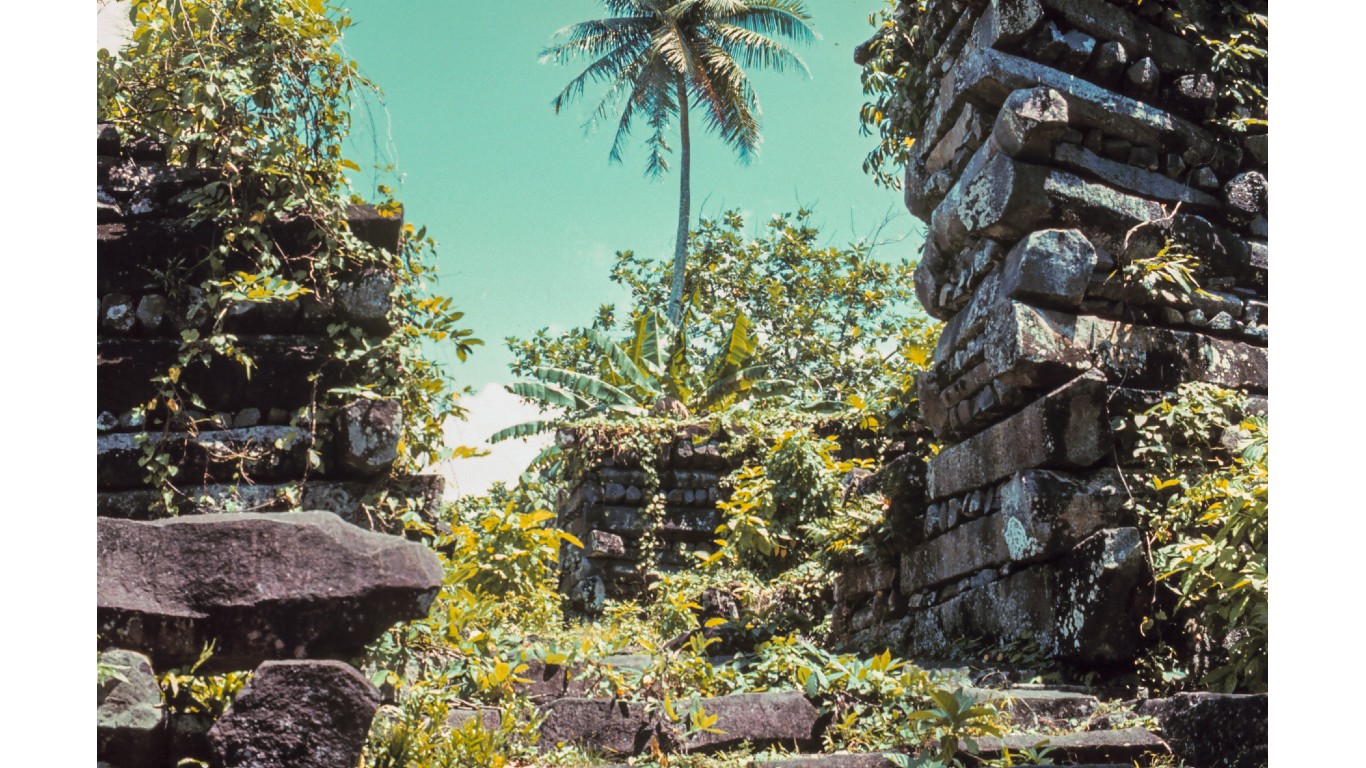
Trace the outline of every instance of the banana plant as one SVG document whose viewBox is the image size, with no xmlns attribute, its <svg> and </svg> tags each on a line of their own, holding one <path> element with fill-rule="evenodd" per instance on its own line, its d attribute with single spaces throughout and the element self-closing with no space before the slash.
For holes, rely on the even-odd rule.
<svg viewBox="0 0 1366 768">
<path fill-rule="evenodd" d="M 641 312 L 632 323 L 632 336 L 618 343 L 597 328 L 582 331 L 599 358 L 595 375 L 543 365 L 530 371 L 534 380 L 509 384 L 507 390 L 546 409 L 562 409 L 562 417 L 524 422 L 500 431 L 489 439 L 493 442 L 539 434 L 566 422 L 597 415 L 624 418 L 649 414 L 652 407 L 669 397 L 680 402 L 689 413 L 718 412 L 745 400 L 781 397 L 792 385 L 788 382 L 765 379 L 766 366 L 758 362 L 759 344 L 748 316 L 738 315 L 712 361 L 700 367 L 694 364 L 695 350 L 690 348 L 687 330 L 690 313 L 676 326 L 656 310 Z"/>
</svg>

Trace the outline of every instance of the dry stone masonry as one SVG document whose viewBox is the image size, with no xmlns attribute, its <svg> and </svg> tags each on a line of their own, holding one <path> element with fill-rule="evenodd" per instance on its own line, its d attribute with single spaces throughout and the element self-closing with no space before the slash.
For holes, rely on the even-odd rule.
<svg viewBox="0 0 1366 768">
<path fill-rule="evenodd" d="M 389 480 L 403 417 L 398 402 L 360 399 L 330 415 L 314 408 L 328 388 L 366 385 L 366 373 L 330 355 L 328 326 L 343 323 L 376 340 L 391 332 L 387 318 L 395 276 L 370 267 L 345 278 L 335 295 L 321 299 L 309 293 L 295 301 L 241 302 L 212 309 L 198 285 L 208 276 L 206 262 L 216 233 L 212 226 L 190 224 L 192 194 L 210 177 L 206 171 L 167 166 L 162 148 L 142 142 L 122 143 L 113 127 L 98 127 L 97 233 L 99 312 L 97 349 L 97 482 L 100 516 L 147 519 L 162 507 L 160 491 L 149 486 L 148 443 L 167 454 L 176 468 L 174 506 L 182 513 L 217 511 L 275 511 L 294 508 L 327 509 L 353 521 L 367 521 L 366 498 L 381 488 L 414 498 L 433 510 L 443 494 L 437 474 Z M 184 366 L 179 383 L 200 399 L 176 415 L 168 428 L 147 429 L 145 410 L 159 395 L 154 380 L 176 367 L 183 334 L 205 334 L 221 312 L 224 332 L 236 335 L 238 347 L 254 362 L 251 370 L 227 356 L 213 356 L 203 365 Z M 372 206 L 350 206 L 349 227 L 363 242 L 396 251 L 403 217 L 383 215 Z M 273 233 L 282 249 L 304 253 L 306 240 L 301 221 Z M 227 264 L 228 270 L 251 269 L 249 264 Z"/>
<path fill-rule="evenodd" d="M 585 548 L 563 547 L 561 558 L 561 591 L 571 609 L 589 614 L 600 613 L 604 600 L 637 597 L 645 590 L 648 569 L 670 572 L 696 564 L 695 552 L 710 552 L 721 517 L 715 505 L 721 496 L 720 480 L 734 468 L 722 451 L 722 442 L 701 426 L 681 428 L 673 439 L 664 441 L 655 455 L 642 457 L 630 451 L 612 455 L 578 457 L 586 465 L 576 485 L 565 495 L 558 508 L 558 527 L 581 539 Z M 568 449 L 577 443 L 579 438 L 567 430 L 558 437 Z"/>
<path fill-rule="evenodd" d="M 905 204 L 929 229 L 915 280 L 920 301 L 946 325 L 918 394 L 923 414 L 944 449 L 929 462 L 924 498 L 899 502 L 908 544 L 896 565 L 849 570 L 837 583 L 837 632 L 863 645 L 892 644 L 920 657 L 943 655 L 961 640 L 1026 641 L 1059 662 L 1082 668 L 1122 668 L 1137 652 L 1142 589 L 1149 581 L 1143 538 L 1128 512 L 1111 420 L 1153 404 L 1187 381 L 1243 390 L 1262 403 L 1267 389 L 1267 159 L 1265 134 L 1234 144 L 1205 126 L 1216 102 L 1210 62 L 1202 50 L 1157 26 L 1143 5 L 1103 0 L 931 0 L 920 16 L 917 46 L 900 53 L 931 75 L 931 86 L 906 111 L 924 116 L 905 175 Z M 1204 267 L 1199 292 L 1133 279 L 1134 262 L 1188 253 Z"/>
<path fill-rule="evenodd" d="M 370 522 L 366 498 L 382 488 L 416 498 L 429 511 L 441 497 L 440 478 L 390 478 L 404 413 L 395 401 L 360 399 L 328 412 L 318 408 L 320 391 L 367 381 L 328 353 L 327 325 L 344 321 L 375 338 L 385 335 L 394 276 L 371 270 L 353 276 L 329 299 L 211 307 L 195 286 L 207 277 L 202 262 L 216 233 L 208 225 L 192 225 L 187 195 L 209 175 L 166 165 L 159 147 L 121 143 L 112 128 L 99 127 L 98 230 L 98 623 L 101 676 L 98 717 L 98 756 L 108 768 L 170 768 L 188 757 L 218 768 L 355 768 L 381 696 L 349 663 L 394 623 L 424 617 L 443 582 L 441 560 L 423 545 L 354 524 Z M 193 669 L 198 674 L 255 671 L 250 681 L 216 722 L 203 713 L 168 712 L 155 674 Z M 249 375 L 238 360 L 211 356 L 206 365 L 177 366 L 183 335 L 207 332 L 216 312 L 254 364 Z M 173 370 L 199 399 L 162 425 L 145 421 L 160 393 L 154 379 Z M 352 206 L 349 225 L 359 237 L 383 248 L 396 249 L 401 219 L 382 216 L 373 208 Z M 148 466 L 163 465 L 175 488 L 168 510 Z M 287 225 L 275 237 L 286 252 L 305 241 Z"/>
</svg>

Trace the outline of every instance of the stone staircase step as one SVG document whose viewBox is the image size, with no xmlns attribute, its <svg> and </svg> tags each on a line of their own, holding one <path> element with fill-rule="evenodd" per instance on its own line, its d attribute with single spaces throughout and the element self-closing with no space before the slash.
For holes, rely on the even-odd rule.
<svg viewBox="0 0 1366 768">
<path fill-rule="evenodd" d="M 1116 730 L 1079 732 L 1050 736 L 1032 734 L 1011 734 L 1002 738 L 986 737 L 978 739 L 979 753 L 973 761 L 970 756 L 964 755 L 970 764 L 978 764 L 982 761 L 999 759 L 1006 748 L 1014 752 L 1034 747 L 1046 739 L 1046 746 L 1053 750 L 1049 756 L 1059 765 L 1075 765 L 1117 761 L 1126 765 L 1139 764 L 1155 755 L 1171 755 L 1171 750 L 1166 742 L 1154 734 L 1142 728 L 1128 728 Z"/>
<path fill-rule="evenodd" d="M 1098 709 L 1100 701 L 1096 696 L 1060 690 L 1023 688 L 997 689 L 970 688 L 965 690 L 980 698 L 995 701 L 1007 701 L 1006 708 L 1009 712 L 1015 725 L 1025 727 L 1054 724 L 1062 721 L 1088 717 Z"/>
<path fill-rule="evenodd" d="M 746 742 L 760 748 L 772 746 L 809 750 L 816 748 L 827 721 L 813 704 L 797 691 L 737 694 L 701 700 L 702 713 L 718 718 L 708 729 L 684 735 L 688 728 L 689 704 L 685 701 L 674 702 L 673 709 L 682 722 L 671 722 L 659 704 L 600 698 L 563 697 L 540 705 L 545 718 L 541 728 L 540 750 L 549 751 L 561 744 L 587 744 L 607 754 L 637 755 L 651 750 L 652 743 L 663 751 L 712 752 L 733 748 Z M 461 722 L 477 715 L 472 711 L 461 711 Z"/>
<path fill-rule="evenodd" d="M 794 691 L 738 694 L 703 700 L 701 704 L 704 714 L 718 717 L 712 731 L 695 732 L 685 740 L 683 750 L 689 752 L 709 752 L 735 748 L 746 742 L 761 747 L 776 745 L 795 747 L 804 751 L 818 748 L 820 735 L 826 723 L 818 709 L 801 693 Z"/>
</svg>

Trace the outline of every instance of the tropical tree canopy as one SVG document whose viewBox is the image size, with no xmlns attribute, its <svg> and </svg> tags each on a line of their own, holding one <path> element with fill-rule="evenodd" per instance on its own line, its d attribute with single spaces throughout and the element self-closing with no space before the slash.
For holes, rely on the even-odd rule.
<svg viewBox="0 0 1366 768">
<path fill-rule="evenodd" d="M 811 223 L 809 210 L 793 214 L 771 216 L 756 236 L 746 236 L 744 219 L 737 211 L 702 220 L 691 241 L 686 273 L 689 345 L 701 355 L 714 357 L 737 317 L 746 317 L 759 344 L 755 360 L 764 366 L 767 378 L 792 382 L 794 398 L 801 401 L 846 400 L 852 395 L 872 396 L 889 386 L 903 387 L 907 371 L 923 364 L 934 341 L 938 325 L 916 308 L 910 262 L 889 262 L 875 256 L 875 243 L 865 240 L 842 247 L 820 245 L 821 233 Z M 508 338 L 514 375 L 527 376 L 536 367 L 551 366 L 588 373 L 595 372 L 598 358 L 588 331 L 628 334 L 639 316 L 664 304 L 667 265 L 619 251 L 611 278 L 631 291 L 631 306 L 622 314 L 612 305 L 601 307 L 591 327 L 556 337 L 543 330 L 528 338 Z"/>
<path fill-rule="evenodd" d="M 646 175 L 656 177 L 668 170 L 669 137 L 675 117 L 680 131 L 680 205 L 668 315 L 675 324 L 681 321 L 682 282 L 690 213 L 690 103 L 703 105 L 707 128 L 748 162 L 760 145 L 759 102 L 743 68 L 761 67 L 781 71 L 807 68 L 798 56 L 770 35 L 808 44 L 816 35 L 806 23 L 810 17 L 801 0 L 602 0 L 611 17 L 574 24 L 555 32 L 554 43 L 542 52 L 542 61 L 564 64 L 583 58 L 591 62 L 552 102 L 556 112 L 582 95 L 589 82 L 606 84 L 607 90 L 584 126 L 587 131 L 620 112 L 609 159 L 620 163 L 625 141 L 638 119 L 648 125 Z"/>
</svg>

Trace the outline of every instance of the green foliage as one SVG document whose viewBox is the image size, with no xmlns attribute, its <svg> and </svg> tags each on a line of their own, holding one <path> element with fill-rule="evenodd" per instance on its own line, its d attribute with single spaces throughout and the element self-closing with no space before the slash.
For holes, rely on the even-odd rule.
<svg viewBox="0 0 1366 768">
<path fill-rule="evenodd" d="M 783 383 L 763 379 L 765 367 L 753 363 L 759 348 L 748 317 L 737 315 L 710 363 L 703 368 L 692 364 L 698 353 L 688 347 L 692 339 L 687 332 L 688 314 L 677 328 L 655 311 L 640 313 L 632 326 L 633 335 L 619 343 L 597 328 L 579 329 L 588 344 L 579 360 L 585 362 L 594 355 L 593 373 L 539 365 L 528 372 L 537 381 L 513 383 L 507 390 L 544 408 L 564 409 L 565 414 L 552 420 L 536 420 L 504 429 L 492 436 L 492 442 L 533 434 L 600 414 L 610 419 L 639 417 L 652 407 L 656 410 L 683 407 L 679 416 L 723 410 L 753 397 L 769 397 L 783 390 Z"/>
<path fill-rule="evenodd" d="M 1211 125 L 1227 137 L 1245 134 L 1267 126 L 1269 113 L 1268 19 L 1265 2 L 1237 0 L 1219 0 L 1194 8 L 1182 2 L 1165 3 L 1160 20 L 1168 29 L 1201 47 L 1208 53 L 1218 89 L 1217 109 Z"/>
<path fill-rule="evenodd" d="M 892 189 L 901 189 L 900 168 L 908 161 L 910 152 L 926 118 L 925 92 L 936 80 L 936 74 L 921 65 L 925 55 L 918 44 L 920 19 L 926 8 L 925 1 L 898 4 L 897 0 L 887 0 L 886 7 L 870 15 L 868 23 L 878 30 L 869 45 L 861 77 L 864 94 L 875 99 L 864 104 L 860 112 L 861 134 L 878 136 L 879 142 L 862 163 L 864 172 L 872 176 L 876 184 Z"/>
<path fill-rule="evenodd" d="M 1138 487 L 1133 503 L 1149 536 L 1155 574 L 1167 600 L 1158 602 L 1150 626 L 1156 636 L 1199 649 L 1197 654 L 1159 646 L 1151 662 L 1167 685 L 1181 681 L 1223 691 L 1267 689 L 1268 582 L 1268 443 L 1266 418 L 1249 414 L 1241 396 L 1203 383 L 1181 386 L 1176 400 L 1160 403 L 1120 426 L 1133 442 L 1133 455 L 1144 463 L 1134 477 Z"/>
<path fill-rule="evenodd" d="M 125 140 L 149 139 L 164 147 L 169 165 L 204 171 L 180 199 L 191 207 L 185 224 L 209 226 L 214 241 L 199 263 L 177 263 L 156 279 L 174 296 L 193 297 L 190 327 L 183 331 L 177 362 L 153 380 L 160 394 L 135 414 L 149 434 L 183 428 L 196 432 L 205 422 L 191 412 L 205 409 L 202 400 L 185 386 L 184 371 L 224 356 L 251 370 L 254 364 L 222 324 L 234 305 L 296 302 L 307 297 L 330 301 L 348 276 L 375 267 L 397 276 L 389 320 L 394 332 L 382 340 L 368 339 L 360 329 L 338 321 L 328 328 L 329 355 L 362 383 L 359 387 L 324 393 L 298 418 L 301 425 L 326 417 L 316 411 L 357 395 L 398 398 L 405 415 L 398 470 L 410 470 L 462 450 L 441 448 L 444 417 L 462 412 L 445 374 L 421 351 L 424 344 L 450 345 L 463 360 L 477 343 L 447 298 L 427 296 L 433 242 L 420 227 L 404 226 L 397 254 L 360 242 L 348 228 L 346 206 L 352 200 L 344 173 L 359 168 L 341 155 L 354 98 L 376 90 L 341 49 L 341 36 L 351 23 L 346 15 L 324 0 L 135 0 L 130 5 L 134 24 L 130 46 L 116 54 L 100 51 L 98 74 L 98 118 L 114 125 Z M 190 494 L 176 485 L 176 467 L 146 438 L 148 474 L 169 509 Z M 380 215 L 398 217 L 402 207 L 380 186 Z M 303 246 L 286 248 L 281 239 L 286 231 Z"/>
<path fill-rule="evenodd" d="M 378 712 L 368 738 L 363 765 L 367 768 L 464 768 L 468 766 L 503 768 L 514 757 L 528 757 L 538 737 L 539 719 L 534 709 L 524 704 L 500 709 L 500 727 L 488 731 L 478 717 L 470 718 L 458 727 L 449 728 L 450 701 L 441 691 L 419 686 L 406 692 L 399 706 L 386 705 Z"/>
<path fill-rule="evenodd" d="M 698 358 L 712 359 L 719 355 L 741 317 L 749 319 L 750 332 L 759 343 L 753 359 L 773 381 L 792 382 L 792 398 L 810 404 L 846 403 L 854 394 L 871 401 L 893 384 L 910 391 L 909 372 L 927 360 L 939 326 L 915 311 L 911 263 L 889 263 L 874 257 L 874 242 L 862 241 L 843 248 L 818 246 L 820 231 L 811 224 L 811 211 L 801 210 L 794 215 L 776 215 L 765 223 L 761 236 L 745 237 L 744 218 L 732 211 L 715 220 L 703 219 L 691 240 L 686 277 L 689 319 L 682 331 Z M 600 359 L 588 331 L 623 332 L 639 339 L 638 325 L 668 299 L 668 266 L 627 252 L 618 253 L 611 279 L 631 291 L 631 310 L 620 320 L 614 307 L 602 307 L 591 328 L 552 339 L 544 330 L 528 339 L 508 338 L 514 375 L 529 375 L 536 367 L 551 366 L 596 375 Z"/>
</svg>

